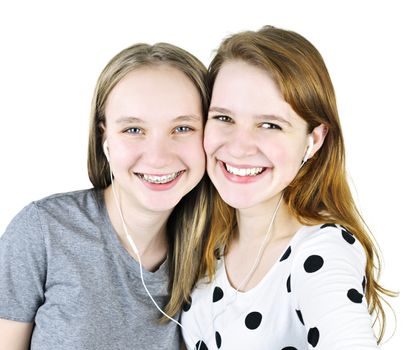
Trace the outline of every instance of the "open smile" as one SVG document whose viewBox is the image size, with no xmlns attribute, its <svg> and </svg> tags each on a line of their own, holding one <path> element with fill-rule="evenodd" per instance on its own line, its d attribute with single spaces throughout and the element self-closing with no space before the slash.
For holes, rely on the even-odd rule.
<svg viewBox="0 0 417 350">
<path fill-rule="evenodd" d="M 173 181 L 185 171 L 183 170 L 179 171 L 168 174 L 160 175 L 151 174 L 139 173 L 135 173 L 138 177 L 147 182 L 153 184 L 165 184 L 169 183 Z"/>
<path fill-rule="evenodd" d="M 226 170 L 228 172 L 231 174 L 244 177 L 245 176 L 255 176 L 263 172 L 266 169 L 263 167 L 250 167 L 240 168 L 234 167 L 226 163 L 223 163 Z"/>
<path fill-rule="evenodd" d="M 237 176 L 244 177 L 250 176 L 253 177 L 258 175 L 262 173 L 266 168 L 264 167 L 236 167 L 224 162 L 222 162 L 225 170 L 230 174 Z"/>
</svg>

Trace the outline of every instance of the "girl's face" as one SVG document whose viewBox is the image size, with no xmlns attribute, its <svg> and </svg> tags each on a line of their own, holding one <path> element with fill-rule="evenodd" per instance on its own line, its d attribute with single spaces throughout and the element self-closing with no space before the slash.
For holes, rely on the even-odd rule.
<svg viewBox="0 0 417 350">
<path fill-rule="evenodd" d="M 308 145 L 307 123 L 295 113 L 289 104 L 284 100 L 280 91 L 267 72 L 257 67 L 238 60 L 233 60 L 224 63 L 218 74 L 214 85 L 208 119 L 205 130 L 204 145 L 207 157 L 207 172 L 223 200 L 233 207 L 239 209 L 247 208 L 266 204 L 275 205 L 280 194 L 297 174 Z"/>
<path fill-rule="evenodd" d="M 198 91 L 186 75 L 177 69 L 166 65 L 139 68 L 129 73 L 113 88 L 106 101 L 105 114 L 106 118 L 105 135 L 108 145 L 110 164 L 119 193 L 123 203 L 152 211 L 170 211 L 201 179 L 205 170 L 205 157 L 202 145 L 203 131 L 203 121 L 201 101 Z"/>
</svg>

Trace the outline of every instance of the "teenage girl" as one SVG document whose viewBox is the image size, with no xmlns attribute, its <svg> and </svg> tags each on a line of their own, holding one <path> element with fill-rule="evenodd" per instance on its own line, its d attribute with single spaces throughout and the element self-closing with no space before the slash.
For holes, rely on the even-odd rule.
<svg viewBox="0 0 417 350">
<path fill-rule="evenodd" d="M 209 84 L 212 94 L 204 140 L 208 173 L 221 198 L 216 199 L 210 240 L 205 253 L 206 277 L 199 282 L 182 314 L 185 341 L 188 349 L 256 349 L 299 350 L 376 349 L 379 338 L 373 335 L 371 314 L 376 312 L 384 323 L 380 294 L 390 294 L 377 283 L 374 270 L 378 257 L 375 247 L 355 206 L 346 177 L 344 146 L 333 87 L 321 55 L 311 43 L 297 33 L 267 26 L 256 32 L 245 32 L 232 35 L 221 44 L 209 68 Z"/>
<path fill-rule="evenodd" d="M 93 98 L 88 149 L 88 173 L 94 188 L 70 193 L 57 194 L 31 203 L 14 218 L 0 239 L 0 349 L 14 350 L 135 349 L 179 349 L 179 327 L 173 322 L 162 322 L 160 308 L 170 317 L 175 317 L 196 279 L 199 253 L 198 243 L 205 230 L 208 211 L 208 186 L 204 177 L 205 157 L 202 145 L 204 124 L 208 104 L 205 67 L 191 54 L 170 44 L 161 43 L 155 45 L 137 44 L 122 51 L 109 62 L 99 77 Z M 189 270 L 182 268 L 185 260 L 192 259 Z"/>
</svg>

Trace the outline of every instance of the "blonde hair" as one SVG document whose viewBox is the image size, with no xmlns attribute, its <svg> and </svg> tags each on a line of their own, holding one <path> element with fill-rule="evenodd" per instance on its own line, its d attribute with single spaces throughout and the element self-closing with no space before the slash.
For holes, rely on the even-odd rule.
<svg viewBox="0 0 417 350">
<path fill-rule="evenodd" d="M 265 26 L 256 32 L 250 31 L 238 33 L 227 38 L 223 41 L 209 67 L 209 89 L 213 87 L 217 74 L 224 63 L 231 60 L 241 60 L 267 71 L 276 83 L 283 95 L 285 100 L 301 118 L 307 122 L 309 132 L 321 124 L 325 125 L 328 131 L 322 148 L 305 164 L 292 182 L 284 191 L 284 199 L 290 211 L 302 224 L 309 225 L 324 223 L 336 223 L 342 225 L 356 236 L 363 246 L 367 255 L 366 274 L 366 296 L 371 314 L 375 314 L 380 323 L 379 342 L 385 331 L 385 313 L 382 307 L 382 295 L 394 296 L 394 293 L 382 287 L 378 282 L 380 271 L 380 258 L 375 244 L 369 231 L 354 202 L 347 180 L 345 165 L 345 154 L 343 137 L 337 109 L 334 89 L 328 71 L 318 50 L 307 40 L 297 33 L 269 26 Z M 216 193 L 214 201 L 213 221 L 209 241 L 205 251 L 205 263 L 208 269 L 209 276 L 213 276 L 215 267 L 216 253 L 222 246 L 227 248 L 237 224 L 235 211 L 224 203 Z"/>
<path fill-rule="evenodd" d="M 168 65 L 184 73 L 191 81 L 201 96 L 202 115 L 206 118 L 209 100 L 209 96 L 206 79 L 207 71 L 204 65 L 195 57 L 183 49 L 167 43 L 158 43 L 154 45 L 140 43 L 131 46 L 123 50 L 110 60 L 98 78 L 92 101 L 90 120 L 88 152 L 88 172 L 90 180 L 95 188 L 103 189 L 111 185 L 110 168 L 102 147 L 103 141 L 103 126 L 106 122 L 105 113 L 105 107 L 108 96 L 117 83 L 131 71 L 144 67 L 150 67 L 158 65 Z M 174 209 L 167 222 L 168 247 L 169 280 L 170 299 L 163 310 L 171 317 L 176 314 L 189 296 L 200 272 L 199 267 L 203 249 L 208 230 L 208 225 L 211 213 L 211 185 L 206 174 L 198 185 L 185 196 L 181 200 Z"/>
</svg>

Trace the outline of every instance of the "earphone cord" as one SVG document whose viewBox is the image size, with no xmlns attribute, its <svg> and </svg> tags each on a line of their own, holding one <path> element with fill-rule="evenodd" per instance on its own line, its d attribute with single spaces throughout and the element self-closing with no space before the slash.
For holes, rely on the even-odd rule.
<svg viewBox="0 0 417 350">
<path fill-rule="evenodd" d="M 124 232 L 129 244 L 135 255 L 139 263 L 141 280 L 143 286 L 147 294 L 155 306 L 163 315 L 176 324 L 181 327 L 184 334 L 186 330 L 182 324 L 165 313 L 156 302 L 149 291 L 144 280 L 143 273 L 143 268 L 139 252 L 128 230 L 116 193 L 112 172 L 110 171 L 110 175 L 113 195 L 120 218 L 121 219 Z M 240 284 L 236 290 L 234 298 L 226 305 L 222 312 L 217 315 L 212 321 L 214 323 L 216 319 L 220 316 L 237 297 L 238 293 L 249 281 L 259 264 L 259 262 L 271 235 L 273 223 L 274 223 L 278 210 L 282 201 L 283 195 L 281 195 L 273 213 L 267 232 L 258 251 L 257 256 L 251 269 L 246 277 Z M 200 350 L 202 343 L 199 342 L 196 350 Z"/>
<path fill-rule="evenodd" d="M 281 194 L 280 198 L 276 206 L 274 211 L 266 234 L 258 251 L 257 256 L 251 269 L 248 274 L 245 278 L 239 285 L 236 290 L 236 295 L 243 288 L 244 288 L 249 281 L 259 264 L 261 258 L 271 235 L 273 225 L 279 208 L 282 201 L 283 195 Z"/>
<path fill-rule="evenodd" d="M 268 229 L 263 240 L 259 249 L 255 260 L 249 272 L 242 282 L 239 285 L 236 289 L 234 295 L 224 307 L 223 310 L 214 316 L 212 316 L 212 325 L 214 330 L 214 324 L 219 316 L 220 317 L 237 298 L 239 291 L 246 286 L 259 264 L 260 260 L 269 241 L 271 234 L 273 225 L 277 214 L 281 204 L 283 198 L 283 194 L 281 194 L 280 198 L 275 208 L 269 224 Z"/>
<path fill-rule="evenodd" d="M 168 315 L 161 309 L 152 296 L 149 291 L 145 283 L 143 275 L 143 269 L 141 260 L 139 252 L 133 240 L 128 231 L 120 205 L 116 195 L 113 179 L 112 173 L 110 169 L 110 174 L 113 194 L 115 201 L 122 223 L 125 235 L 133 251 L 134 252 L 139 263 L 141 280 L 143 286 L 147 294 L 157 309 L 166 317 L 182 328 L 185 333 L 185 328 L 176 320 Z"/>
</svg>

